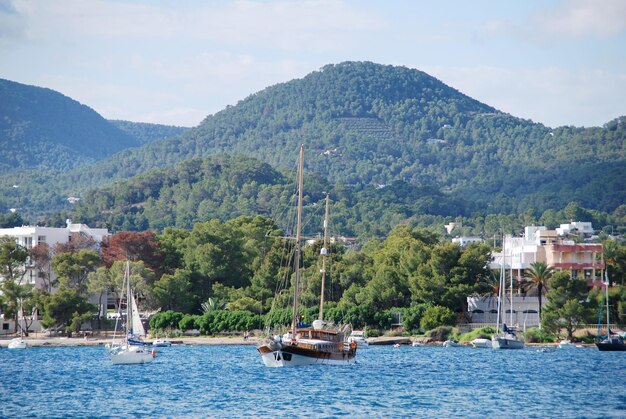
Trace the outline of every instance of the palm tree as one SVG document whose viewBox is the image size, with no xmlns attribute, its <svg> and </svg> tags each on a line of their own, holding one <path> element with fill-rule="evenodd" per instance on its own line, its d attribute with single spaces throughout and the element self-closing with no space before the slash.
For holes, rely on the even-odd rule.
<svg viewBox="0 0 626 419">
<path fill-rule="evenodd" d="M 549 266 L 544 262 L 533 262 L 530 266 L 526 274 L 527 283 L 526 288 L 536 288 L 538 292 L 539 311 L 539 322 L 541 326 L 542 295 L 545 288 L 547 291 L 547 282 L 554 272 L 554 268 Z"/>
</svg>

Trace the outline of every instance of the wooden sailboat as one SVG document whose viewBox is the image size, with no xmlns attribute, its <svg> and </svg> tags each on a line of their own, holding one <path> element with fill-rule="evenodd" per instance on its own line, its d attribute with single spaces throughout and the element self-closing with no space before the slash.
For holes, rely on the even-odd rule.
<svg viewBox="0 0 626 419">
<path fill-rule="evenodd" d="M 300 275 L 302 202 L 304 151 L 304 146 L 301 146 L 300 151 L 298 178 L 298 195 L 295 256 L 294 261 L 294 300 L 292 318 L 291 331 L 285 336 L 276 335 L 263 341 L 257 348 L 265 365 L 269 367 L 278 367 L 321 364 L 343 365 L 355 362 L 357 344 L 345 341 L 345 330 L 340 330 L 324 320 L 324 289 L 328 240 L 328 217 L 329 199 L 327 195 L 324 228 L 324 245 L 321 251 L 322 259 L 322 282 L 319 317 L 310 327 L 298 327 L 298 318 Z"/>
<path fill-rule="evenodd" d="M 598 324 L 598 336 L 595 343 L 599 351 L 626 351 L 626 342 L 624 341 L 624 337 L 613 332 L 610 328 L 609 299 L 609 284 L 608 275 L 605 270 L 606 285 L 605 289 L 606 291 L 605 295 L 606 303 L 606 313 L 607 335 L 602 337 L 600 334 L 600 318 Z"/>
<path fill-rule="evenodd" d="M 517 337 L 515 328 L 509 327 L 502 320 L 502 328 L 500 331 L 500 322 L 504 297 L 505 277 L 505 241 L 503 236 L 502 262 L 501 263 L 497 315 L 496 332 L 492 337 L 491 345 L 493 349 L 524 349 L 524 343 Z M 513 322 L 512 314 L 513 312 L 513 290 L 512 277 L 511 275 L 510 296 L 510 311 L 511 315 L 510 322 Z"/>
<path fill-rule="evenodd" d="M 136 303 L 130 287 L 130 262 L 126 263 L 123 289 L 126 288 L 126 297 L 127 301 L 126 308 L 126 335 L 122 342 L 116 342 L 114 336 L 113 341 L 109 346 L 109 355 L 113 364 L 142 364 L 152 362 L 156 355 L 155 350 L 149 350 L 144 342 L 140 340 L 141 336 L 145 334 L 138 311 Z"/>
</svg>

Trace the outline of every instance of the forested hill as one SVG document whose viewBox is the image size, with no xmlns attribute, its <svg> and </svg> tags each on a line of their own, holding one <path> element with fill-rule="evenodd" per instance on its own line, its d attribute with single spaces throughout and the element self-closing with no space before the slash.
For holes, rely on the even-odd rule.
<svg viewBox="0 0 626 419">
<path fill-rule="evenodd" d="M 147 144 L 159 140 L 179 135 L 188 130 L 190 128 L 184 127 L 174 126 L 159 124 L 134 122 L 121 120 L 109 120 L 110 123 L 138 140 L 141 145 Z"/>
<path fill-rule="evenodd" d="M 47 185 L 46 194 L 56 188 L 63 195 L 103 186 L 117 179 L 130 178 L 155 168 L 168 167 L 189 159 L 224 154 L 256 157 L 278 169 L 293 168 L 299 144 L 305 143 L 307 173 L 316 172 L 332 184 L 343 184 L 356 190 L 365 190 L 397 182 L 442 192 L 455 199 L 462 199 L 483 214 L 520 213 L 531 208 L 540 213 L 549 208 L 558 209 L 575 200 L 586 208 L 611 212 L 626 200 L 626 118 L 619 118 L 597 128 L 549 127 L 500 112 L 465 95 L 418 70 L 363 62 L 347 62 L 327 66 L 302 78 L 269 87 L 207 118 L 199 125 L 174 138 L 156 141 L 139 148 L 127 150 L 93 166 L 59 176 L 41 175 L 41 182 Z M 33 174 L 26 178 L 6 182 L 33 182 Z M 470 207 L 458 207 L 458 213 L 465 213 Z M 31 208 L 39 208 L 41 203 L 32 201 Z"/>
<path fill-rule="evenodd" d="M 103 159 L 123 149 L 139 146 L 139 141 L 111 124 L 92 109 L 55 91 L 45 88 L 26 85 L 6 80 L 0 79 L 0 174 L 20 169 L 44 168 L 56 170 L 68 170 Z"/>
<path fill-rule="evenodd" d="M 114 230 L 160 230 L 172 226 L 190 229 L 199 221 L 215 219 L 229 220 L 239 216 L 263 215 L 273 220 L 286 231 L 291 224 L 289 214 L 293 214 L 296 187 L 294 173 L 280 173 L 267 164 L 251 158 L 218 155 L 205 159 L 190 159 L 171 168 L 155 169 L 126 181 L 117 182 L 110 186 L 86 193 L 69 217 L 92 226 L 106 226 Z M 332 199 L 333 227 L 343 235 L 357 235 L 362 238 L 376 236 L 383 237 L 396 225 L 426 213 L 441 217 L 455 217 L 460 211 L 470 212 L 472 205 L 428 187 L 420 187 L 397 181 L 383 188 L 368 187 L 362 190 L 331 185 L 315 173 L 305 174 L 304 201 L 305 218 L 311 220 L 310 214 L 316 216 L 316 221 L 305 223 L 305 234 L 318 234 L 323 217 L 325 193 L 329 193 Z"/>
</svg>

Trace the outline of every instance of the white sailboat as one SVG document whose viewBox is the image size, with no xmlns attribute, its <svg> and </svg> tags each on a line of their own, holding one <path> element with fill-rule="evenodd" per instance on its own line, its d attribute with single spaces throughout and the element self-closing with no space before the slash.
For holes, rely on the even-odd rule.
<svg viewBox="0 0 626 419">
<path fill-rule="evenodd" d="M 24 349 L 28 348 L 28 344 L 24 339 L 24 333 L 21 324 L 19 325 L 20 333 L 20 337 L 15 338 L 10 341 L 8 345 L 8 349 Z M 20 304 L 18 316 L 18 322 L 24 318 L 23 311 L 23 306 L 21 298 L 20 300 Z"/>
<path fill-rule="evenodd" d="M 626 343 L 624 336 L 613 332 L 610 327 L 610 317 L 609 313 L 610 309 L 609 302 L 609 281 L 608 274 L 605 270 L 606 287 L 605 287 L 606 317 L 607 333 L 604 337 L 600 334 L 601 324 L 601 320 L 598 321 L 598 336 L 595 343 L 599 351 L 626 351 Z"/>
<path fill-rule="evenodd" d="M 500 322 L 502 310 L 502 305 L 504 298 L 505 274 L 505 240 L 503 236 L 503 243 L 501 267 L 500 274 L 498 302 L 497 315 L 496 332 L 492 337 L 491 345 L 493 349 L 524 349 L 524 343 L 517 337 L 515 328 L 509 327 L 502 321 L 502 330 L 500 330 Z M 512 277 L 511 275 L 510 296 L 510 322 L 513 323 L 513 288 Z"/>
<path fill-rule="evenodd" d="M 324 227 L 324 244 L 321 250 L 322 260 L 322 282 L 319 318 L 309 327 L 298 327 L 298 313 L 300 278 L 302 197 L 303 184 L 304 146 L 301 146 L 300 151 L 298 178 L 298 197 L 294 267 L 294 299 L 291 330 L 286 336 L 275 335 L 272 339 L 268 339 L 262 342 L 257 348 L 265 365 L 269 367 L 280 367 L 318 364 L 343 365 L 354 363 L 356 355 L 357 343 L 345 341 L 345 330 L 340 330 L 324 320 L 324 289 L 328 240 L 328 222 L 329 198 L 327 194 Z"/>
<path fill-rule="evenodd" d="M 109 355 L 113 364 L 142 364 L 152 362 L 156 356 L 156 352 L 147 348 L 145 343 L 141 341 L 141 337 L 146 335 L 140 318 L 135 300 L 130 287 L 130 263 L 127 261 L 125 270 L 124 283 L 126 290 L 127 301 L 126 308 L 126 337 L 120 342 L 115 342 L 115 335 L 112 343 L 109 347 Z"/>
</svg>

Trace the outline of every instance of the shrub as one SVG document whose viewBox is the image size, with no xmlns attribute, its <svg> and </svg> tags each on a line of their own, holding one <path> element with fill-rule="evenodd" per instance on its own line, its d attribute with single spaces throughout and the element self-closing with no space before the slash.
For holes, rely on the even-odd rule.
<svg viewBox="0 0 626 419">
<path fill-rule="evenodd" d="M 429 306 L 425 304 L 417 304 L 405 309 L 403 315 L 403 319 L 402 321 L 404 330 L 408 332 L 414 331 L 419 332 L 420 327 L 420 323 L 425 311 Z"/>
<path fill-rule="evenodd" d="M 475 329 L 470 332 L 458 335 L 458 340 L 463 341 L 471 341 L 479 338 L 486 339 L 490 339 L 495 332 L 495 328 L 491 326 L 488 326 L 477 329 Z"/>
<path fill-rule="evenodd" d="M 426 308 L 420 322 L 421 328 L 425 330 L 430 330 L 436 327 L 441 326 L 452 326 L 456 325 L 456 321 L 457 319 L 455 313 L 447 307 L 439 306 L 435 306 Z"/>
<path fill-rule="evenodd" d="M 556 341 L 556 336 L 550 333 L 544 329 L 534 328 L 530 328 L 525 332 L 524 336 L 526 343 L 552 343 Z"/>
<path fill-rule="evenodd" d="M 444 341 L 449 338 L 449 337 L 453 332 L 453 328 L 450 326 L 440 326 L 426 332 L 426 335 L 436 341 Z"/>
<path fill-rule="evenodd" d="M 180 322 L 183 318 L 183 313 L 168 310 L 168 311 L 157 313 L 151 318 L 149 323 L 150 329 L 157 330 L 163 330 L 168 328 L 173 329 L 178 328 Z"/>
</svg>

